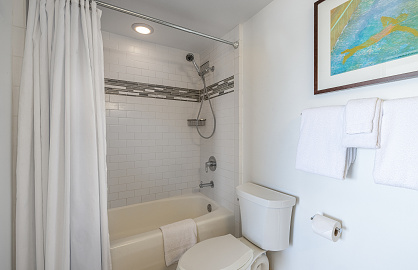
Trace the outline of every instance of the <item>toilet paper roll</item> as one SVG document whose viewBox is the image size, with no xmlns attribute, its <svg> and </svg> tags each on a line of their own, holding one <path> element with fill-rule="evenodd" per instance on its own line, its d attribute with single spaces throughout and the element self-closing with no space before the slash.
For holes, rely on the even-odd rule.
<svg viewBox="0 0 418 270">
<path fill-rule="evenodd" d="M 325 238 L 334 242 L 338 241 L 341 235 L 341 231 L 337 228 L 341 228 L 341 223 L 337 221 L 327 217 L 321 216 L 323 215 L 316 214 L 313 219 L 312 222 L 312 228 L 315 233 Z"/>
<path fill-rule="evenodd" d="M 251 268 L 251 270 L 269 270 L 269 262 L 267 256 L 264 254 L 260 256 L 252 263 Z"/>
</svg>

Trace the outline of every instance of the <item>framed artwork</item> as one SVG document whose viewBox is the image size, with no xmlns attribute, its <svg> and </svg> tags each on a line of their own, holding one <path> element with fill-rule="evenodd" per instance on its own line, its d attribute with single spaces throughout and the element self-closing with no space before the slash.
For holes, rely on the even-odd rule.
<svg viewBox="0 0 418 270">
<path fill-rule="evenodd" d="M 319 0 L 314 5 L 314 17 L 315 21 L 314 30 L 314 94 L 322 93 L 351 88 L 405 79 L 418 76 L 418 0 Z"/>
</svg>

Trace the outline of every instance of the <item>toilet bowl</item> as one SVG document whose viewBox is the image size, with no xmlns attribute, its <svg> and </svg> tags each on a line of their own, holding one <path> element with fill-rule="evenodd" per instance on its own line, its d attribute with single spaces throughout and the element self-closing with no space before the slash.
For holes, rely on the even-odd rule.
<svg viewBox="0 0 418 270">
<path fill-rule="evenodd" d="M 279 251 L 288 247 L 291 218 L 292 209 L 296 202 L 294 197 L 251 183 L 247 183 L 237 187 L 237 194 L 240 202 L 242 233 L 243 237 L 239 238 L 229 235 L 212 238 L 198 243 L 183 254 L 178 263 L 177 270 L 269 270 L 269 263 L 266 255 L 266 251 Z"/>
</svg>

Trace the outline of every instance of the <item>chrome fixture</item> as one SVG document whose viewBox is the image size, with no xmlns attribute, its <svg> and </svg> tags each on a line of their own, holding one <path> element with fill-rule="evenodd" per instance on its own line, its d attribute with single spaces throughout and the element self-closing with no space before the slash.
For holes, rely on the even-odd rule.
<svg viewBox="0 0 418 270">
<path fill-rule="evenodd" d="M 208 167 L 211 171 L 215 171 L 217 167 L 217 163 L 215 157 L 213 156 L 211 156 L 208 161 L 208 162 L 205 163 L 205 170 L 206 174 L 208 171 Z"/>
<path fill-rule="evenodd" d="M 215 68 L 213 67 L 215 66 L 209 67 L 209 61 L 204 64 L 199 68 L 194 59 L 194 54 L 190 53 L 186 55 L 186 60 L 193 63 L 199 76 L 200 76 L 203 82 L 204 87 L 203 90 L 203 94 L 201 97 L 201 102 L 198 114 L 196 118 L 197 122 L 200 117 L 204 100 L 207 99 L 209 103 L 213 117 L 214 126 L 212 132 L 209 136 L 205 136 L 200 132 L 199 127 L 200 126 L 196 125 L 196 128 L 199 134 L 202 138 L 207 139 L 211 138 L 214 134 L 216 129 L 216 119 L 213 107 L 212 106 L 210 98 L 208 94 L 208 92 L 204 75 L 211 71 L 213 72 Z"/>
<path fill-rule="evenodd" d="M 193 34 L 220 42 L 233 46 L 235 50 L 239 47 L 239 43 L 238 41 L 234 42 L 232 42 L 222 39 L 209 35 L 196 31 L 171 23 L 155 18 L 136 12 L 129 10 L 100 1 L 95 1 L 97 5 L 103 7 L 116 11 L 123 13 L 140 18 L 146 20 L 166 26 L 179 30 Z"/>
<path fill-rule="evenodd" d="M 203 183 L 203 181 L 201 181 L 199 185 L 200 188 L 209 187 L 214 188 L 214 183 L 215 182 L 211 181 L 208 183 Z"/>
<path fill-rule="evenodd" d="M 186 56 L 186 60 L 193 63 L 199 76 L 201 76 L 200 73 L 200 69 L 196 63 L 194 59 L 194 55 L 192 53 L 188 53 Z"/>
<path fill-rule="evenodd" d="M 186 60 L 193 63 L 198 74 L 201 77 L 210 72 L 210 71 L 214 72 L 215 68 L 214 66 L 210 67 L 209 66 L 209 61 L 208 61 L 205 63 L 199 68 L 194 59 L 194 55 L 191 53 L 190 53 L 186 55 Z"/>
<path fill-rule="evenodd" d="M 206 120 L 207 119 L 188 119 L 187 122 L 188 122 L 188 126 L 205 126 Z"/>
<path fill-rule="evenodd" d="M 204 75 L 210 72 L 214 72 L 215 68 L 216 67 L 212 66 L 210 68 L 209 63 L 209 61 L 205 62 L 202 66 L 201 64 L 200 71 L 202 75 Z"/>
<path fill-rule="evenodd" d="M 334 232 L 333 232 L 336 237 L 338 234 L 342 234 L 342 228 L 338 227 L 335 227 Z M 312 221 L 315 217 L 315 216 L 319 214 L 317 214 L 313 215 L 310 219 Z"/>
</svg>

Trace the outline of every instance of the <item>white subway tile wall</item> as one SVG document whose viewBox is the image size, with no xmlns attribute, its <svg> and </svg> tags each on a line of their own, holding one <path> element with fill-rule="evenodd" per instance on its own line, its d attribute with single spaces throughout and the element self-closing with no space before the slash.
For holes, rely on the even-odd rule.
<svg viewBox="0 0 418 270">
<path fill-rule="evenodd" d="M 186 127 L 183 131 L 188 131 L 189 141 L 180 138 L 167 126 L 154 126 L 151 122 L 158 119 L 157 123 L 171 119 L 175 118 L 180 126 L 186 125 L 186 118 L 195 118 L 199 104 L 183 102 L 130 97 L 108 96 L 107 104 L 108 114 L 108 137 L 109 207 L 115 207 L 177 195 L 194 191 L 201 178 L 205 183 L 214 180 L 216 189 L 205 188 L 200 190 L 234 213 L 236 221 L 236 236 L 240 235 L 239 205 L 236 199 L 235 188 L 240 182 L 240 150 L 239 137 L 240 131 L 239 90 L 241 75 L 241 49 L 235 50 L 229 45 L 218 43 L 201 55 L 194 53 L 198 64 L 208 61 L 215 66 L 215 71 L 206 75 L 207 86 L 234 75 L 235 79 L 234 92 L 212 99 L 217 119 L 217 129 L 213 138 L 209 140 L 201 139 L 194 128 Z M 202 89 L 203 85 L 192 65 L 185 60 L 186 51 L 170 48 L 135 40 L 104 32 L 103 35 L 105 51 L 105 76 L 108 78 L 158 84 L 195 89 Z M 179 118 L 173 115 L 156 115 L 156 105 L 162 103 L 175 105 L 184 103 L 184 116 Z M 175 166 L 177 161 L 173 157 L 180 155 L 170 152 L 178 149 L 173 145 L 181 142 L 186 143 L 181 155 L 186 156 L 192 163 Z M 201 129 L 204 134 L 210 134 L 213 122 L 208 103 L 204 103 L 202 118 L 207 118 L 207 125 Z M 212 154 L 216 157 L 219 165 L 217 171 L 205 173 L 204 164 Z M 238 26 L 222 38 L 235 41 L 240 39 L 240 28 Z M 167 145 L 158 145 L 146 135 L 151 134 L 152 138 L 161 139 Z M 188 174 L 182 171 L 183 166 L 192 166 Z M 141 103 L 132 109 L 131 99 Z M 188 179 L 180 179 L 178 174 L 184 174 Z M 169 168 L 179 171 L 160 172 Z M 162 155 L 161 150 L 172 155 Z M 132 154 L 125 151 L 132 151 L 132 147 L 136 148 Z M 187 147 L 194 149 L 190 152 L 186 151 Z M 144 151 L 141 155 L 136 151 Z M 159 105 L 167 110 L 164 105 Z"/>
<path fill-rule="evenodd" d="M 200 165 L 200 139 L 194 128 L 187 126 L 187 119 L 196 117 L 197 103 L 149 98 L 144 98 L 115 95 L 106 95 L 107 137 L 108 195 L 108 204 L 109 208 L 117 207 L 195 192 L 197 192 L 200 179 L 199 171 Z"/>
<path fill-rule="evenodd" d="M 197 74 L 193 65 L 185 60 L 188 51 L 181 50 L 130 38 L 107 32 L 102 31 L 105 63 L 104 68 L 106 78 L 155 84 L 193 89 L 200 89 L 203 87 L 200 79 Z M 195 53 L 195 61 L 200 64 L 199 55 Z"/>
<path fill-rule="evenodd" d="M 187 126 L 187 119 L 196 117 L 199 103 L 148 98 L 130 97 L 114 95 L 106 95 L 108 160 L 108 204 L 109 208 L 117 207 L 189 193 L 197 191 L 200 180 L 199 170 L 200 166 L 200 138 L 195 129 Z M 203 86 L 192 64 L 184 59 L 188 52 L 181 50 L 129 38 L 103 31 L 105 74 L 106 78 L 195 89 L 201 89 Z M 199 55 L 195 53 L 195 59 L 199 64 Z"/>
<path fill-rule="evenodd" d="M 236 197 L 235 187 L 239 185 L 242 179 L 240 161 L 240 125 L 241 114 L 239 105 L 241 96 L 240 90 L 242 75 L 242 57 L 242 45 L 237 50 L 228 45 L 217 43 L 212 48 L 200 55 L 201 63 L 209 61 L 211 66 L 215 65 L 215 71 L 206 76 L 208 85 L 215 83 L 233 75 L 234 77 L 234 92 L 214 98 L 211 101 L 215 112 L 217 123 L 216 131 L 213 137 L 209 140 L 201 139 L 201 180 L 204 182 L 214 181 L 215 185 L 215 189 L 207 188 L 200 189 L 202 193 L 213 199 L 234 213 L 235 217 L 235 236 L 241 236 L 239 204 Z M 208 104 L 206 101 L 202 111 L 202 118 L 207 118 L 207 125 L 201 129 L 204 135 L 209 135 L 213 124 L 213 118 Z M 222 38 L 227 40 L 234 41 L 240 40 L 242 29 L 238 26 Z M 203 164 L 208 161 L 210 156 L 215 156 L 218 166 L 215 172 L 209 171 L 206 174 Z"/>
</svg>

